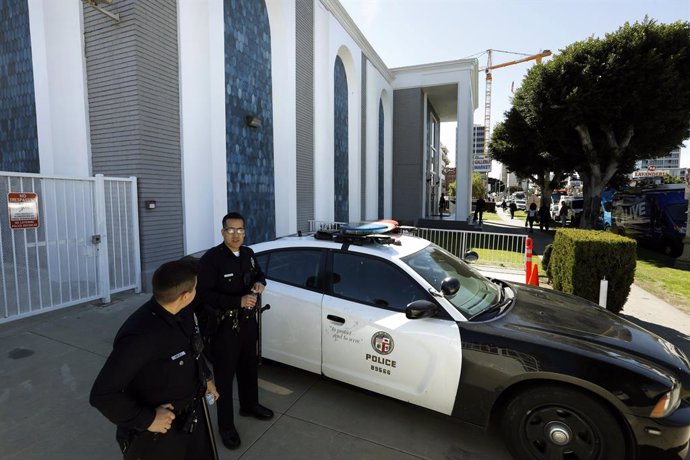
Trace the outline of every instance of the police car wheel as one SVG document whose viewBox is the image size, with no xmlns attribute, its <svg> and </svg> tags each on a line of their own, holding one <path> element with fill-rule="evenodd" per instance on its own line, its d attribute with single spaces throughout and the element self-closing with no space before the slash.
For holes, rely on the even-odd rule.
<svg viewBox="0 0 690 460">
<path fill-rule="evenodd" d="M 502 431 L 505 437 L 508 449 L 514 458 L 543 460 L 562 459 L 593 460 L 622 460 L 626 458 L 625 439 L 618 422 L 608 409 L 595 400 L 580 392 L 566 387 L 550 386 L 546 387 L 542 386 L 525 391 L 517 395 L 507 405 L 502 421 Z"/>
</svg>

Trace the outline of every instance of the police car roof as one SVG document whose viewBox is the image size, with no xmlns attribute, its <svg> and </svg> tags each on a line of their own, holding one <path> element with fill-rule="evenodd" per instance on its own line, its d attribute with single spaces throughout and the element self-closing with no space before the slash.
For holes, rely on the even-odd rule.
<svg viewBox="0 0 690 460">
<path fill-rule="evenodd" d="M 346 245 L 348 251 L 369 254 L 374 254 L 386 258 L 400 258 L 417 252 L 431 244 L 428 240 L 414 236 L 402 234 L 387 235 L 401 243 L 399 244 L 383 244 L 376 242 L 367 242 L 363 244 L 359 244 L 354 240 L 349 243 L 341 241 L 316 239 L 313 233 L 306 233 L 301 235 L 291 235 L 277 238 L 274 240 L 250 245 L 255 252 L 261 252 L 269 250 L 293 248 L 320 248 L 341 249 Z"/>
</svg>

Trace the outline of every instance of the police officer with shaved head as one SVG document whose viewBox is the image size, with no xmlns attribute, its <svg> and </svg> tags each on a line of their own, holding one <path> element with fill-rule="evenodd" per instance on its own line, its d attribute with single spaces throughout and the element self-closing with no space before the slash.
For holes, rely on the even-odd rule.
<svg viewBox="0 0 690 460">
<path fill-rule="evenodd" d="M 219 430 L 224 445 L 230 449 L 237 449 L 242 443 L 234 424 L 234 411 L 232 394 L 234 377 L 238 377 L 239 415 L 252 416 L 263 421 L 273 418 L 273 411 L 259 404 L 258 397 L 257 331 L 256 312 L 257 296 L 263 292 L 266 283 L 264 275 L 256 260 L 252 249 L 243 245 L 246 233 L 244 216 L 234 212 L 223 217 L 221 233 L 223 242 L 207 251 L 200 261 L 199 286 L 199 300 L 219 313 L 221 320 L 211 340 L 211 354 L 215 377 L 220 392 L 224 397 L 219 401 L 217 411 Z"/>
<path fill-rule="evenodd" d="M 163 264 L 155 272 L 152 279 L 153 297 L 126 320 L 115 337 L 113 349 L 94 383 L 89 402 L 117 426 L 117 440 L 126 459 L 206 460 L 215 458 L 215 448 L 204 402 L 205 393 L 210 393 L 215 399 L 219 397 L 201 353 L 203 347 L 192 309 L 187 307 L 195 297 L 198 266 L 196 262 L 181 260 Z"/>
</svg>

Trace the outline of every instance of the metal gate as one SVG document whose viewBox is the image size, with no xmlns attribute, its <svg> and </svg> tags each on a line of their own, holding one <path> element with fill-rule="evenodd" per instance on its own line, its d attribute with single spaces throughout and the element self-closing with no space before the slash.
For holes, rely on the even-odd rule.
<svg viewBox="0 0 690 460">
<path fill-rule="evenodd" d="M 130 289 L 141 291 L 139 232 L 137 209 L 137 178 L 112 178 L 99 175 L 93 178 L 48 177 L 34 174 L 0 173 L 0 322 L 97 299 L 109 302 L 112 293 Z M 17 197 L 24 197 L 27 202 L 25 215 L 32 217 L 27 221 L 17 220 L 23 209 Z"/>
</svg>

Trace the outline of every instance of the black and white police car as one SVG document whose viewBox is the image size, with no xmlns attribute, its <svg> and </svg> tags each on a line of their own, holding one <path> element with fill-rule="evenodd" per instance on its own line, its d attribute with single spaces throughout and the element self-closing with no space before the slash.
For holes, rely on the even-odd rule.
<svg viewBox="0 0 690 460">
<path fill-rule="evenodd" d="M 511 454 L 517 459 L 685 459 L 690 437 L 690 362 L 675 345 L 583 299 L 547 289 L 486 278 L 468 264 L 426 240 L 411 235 L 386 235 L 368 238 L 339 236 L 321 232 L 317 235 L 289 236 L 251 246 L 269 281 L 262 300 L 272 308 L 263 318 L 263 357 L 485 426 L 500 427 Z"/>
</svg>

